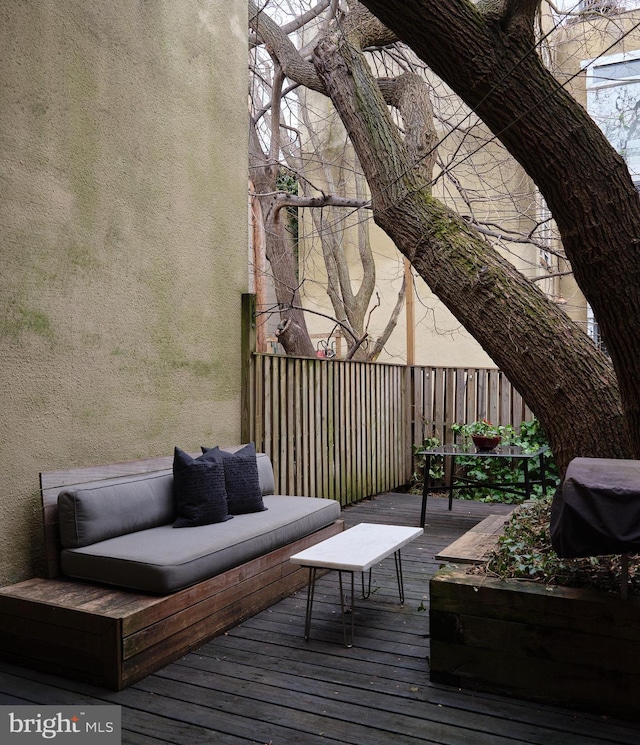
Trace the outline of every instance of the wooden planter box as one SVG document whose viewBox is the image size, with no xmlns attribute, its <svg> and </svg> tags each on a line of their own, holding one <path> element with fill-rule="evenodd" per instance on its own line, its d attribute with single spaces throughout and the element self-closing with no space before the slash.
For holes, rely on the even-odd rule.
<svg viewBox="0 0 640 745">
<path fill-rule="evenodd" d="M 640 598 L 624 600 L 618 596 L 587 590 L 546 586 L 524 581 L 491 579 L 483 576 L 466 574 L 461 567 L 441 569 L 430 582 L 431 680 L 464 688 L 496 692 L 628 719 L 640 719 Z"/>
</svg>

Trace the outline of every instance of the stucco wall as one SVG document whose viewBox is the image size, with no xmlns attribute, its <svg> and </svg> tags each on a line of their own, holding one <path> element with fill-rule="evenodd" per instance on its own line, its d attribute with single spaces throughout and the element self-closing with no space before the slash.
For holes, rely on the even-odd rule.
<svg viewBox="0 0 640 745">
<path fill-rule="evenodd" d="M 2 395 L 0 455 L 0 585 L 39 573 L 41 556 L 38 472 L 171 453 L 174 445 L 195 450 L 201 444 L 239 441 L 240 297 L 247 288 L 246 125 L 246 3 L 235 0 L 156 0 L 147 3 L 127 0 L 24 0 L 0 5 L 0 227 L 2 258 L 0 305 L 0 376 Z"/>
</svg>

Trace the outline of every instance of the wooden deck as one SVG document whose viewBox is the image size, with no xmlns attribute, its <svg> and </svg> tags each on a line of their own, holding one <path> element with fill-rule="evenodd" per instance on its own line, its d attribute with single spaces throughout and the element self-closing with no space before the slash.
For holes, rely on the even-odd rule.
<svg viewBox="0 0 640 745">
<path fill-rule="evenodd" d="M 434 556 L 489 514 L 505 513 L 511 508 L 457 501 L 449 513 L 446 498 L 429 498 L 425 535 L 403 549 L 406 603 L 403 609 L 398 604 L 393 561 L 387 560 L 374 571 L 372 598 L 357 603 L 355 647 L 347 649 L 342 645 L 336 573 L 330 573 L 318 581 L 310 642 L 303 639 L 306 592 L 297 593 L 129 688 L 117 693 L 4 664 L 0 665 L 0 705 L 33 703 L 65 705 L 114 704 L 122 705 L 123 743 L 146 745 L 153 743 L 240 745 L 247 743 L 286 745 L 414 745 L 429 743 L 448 745 L 601 745 L 640 743 L 640 725 L 568 710 L 430 684 L 429 677 L 428 581 L 440 562 Z M 421 498 L 404 494 L 386 494 L 346 509 L 342 514 L 348 525 L 364 522 L 418 525 Z"/>
</svg>

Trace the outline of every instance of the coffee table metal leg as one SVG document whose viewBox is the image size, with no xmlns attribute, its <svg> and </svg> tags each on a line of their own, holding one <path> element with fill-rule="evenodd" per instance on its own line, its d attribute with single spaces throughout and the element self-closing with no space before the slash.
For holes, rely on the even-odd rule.
<svg viewBox="0 0 640 745">
<path fill-rule="evenodd" d="M 343 639 L 345 647 L 350 648 L 353 646 L 354 632 L 354 604 L 355 600 L 354 595 L 354 571 L 347 572 L 351 575 L 351 600 L 350 607 L 346 606 L 344 598 L 342 576 L 343 570 L 338 570 L 339 578 L 341 605 L 342 624 L 343 632 Z M 347 639 L 346 616 L 349 612 L 351 616 L 350 640 Z"/>
<path fill-rule="evenodd" d="M 394 553 L 396 571 L 400 600 L 401 605 L 404 605 L 404 591 L 403 578 L 402 567 L 401 554 L 400 549 Z"/>
<path fill-rule="evenodd" d="M 451 467 L 450 476 L 449 494 L 448 501 L 448 508 L 450 512 L 452 509 L 453 497 L 455 478 L 456 458 L 455 454 L 452 454 L 450 460 L 450 469 Z"/>
<path fill-rule="evenodd" d="M 372 569 L 368 569 L 368 586 L 365 592 L 365 587 L 364 572 L 361 573 L 362 589 L 362 595 L 363 599 L 367 599 L 371 593 L 371 587 Z"/>
<path fill-rule="evenodd" d="M 310 636 L 310 631 L 312 611 L 315 589 L 316 574 L 317 570 L 316 567 L 309 567 L 309 577 L 306 608 L 305 627 L 305 631 L 304 636 L 306 642 Z"/>
</svg>

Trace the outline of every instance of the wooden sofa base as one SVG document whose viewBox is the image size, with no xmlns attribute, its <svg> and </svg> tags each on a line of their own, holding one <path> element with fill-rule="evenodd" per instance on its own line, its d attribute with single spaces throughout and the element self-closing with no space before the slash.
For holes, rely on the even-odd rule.
<svg viewBox="0 0 640 745">
<path fill-rule="evenodd" d="M 344 522 L 338 519 L 331 525 L 288 545 L 196 585 L 166 596 L 153 596 L 58 578 L 50 579 L 33 579 L 0 589 L 0 658 L 8 662 L 116 690 L 122 689 L 181 656 L 191 649 L 277 602 L 305 585 L 308 579 L 307 570 L 289 563 L 290 556 L 343 530 Z"/>
</svg>

